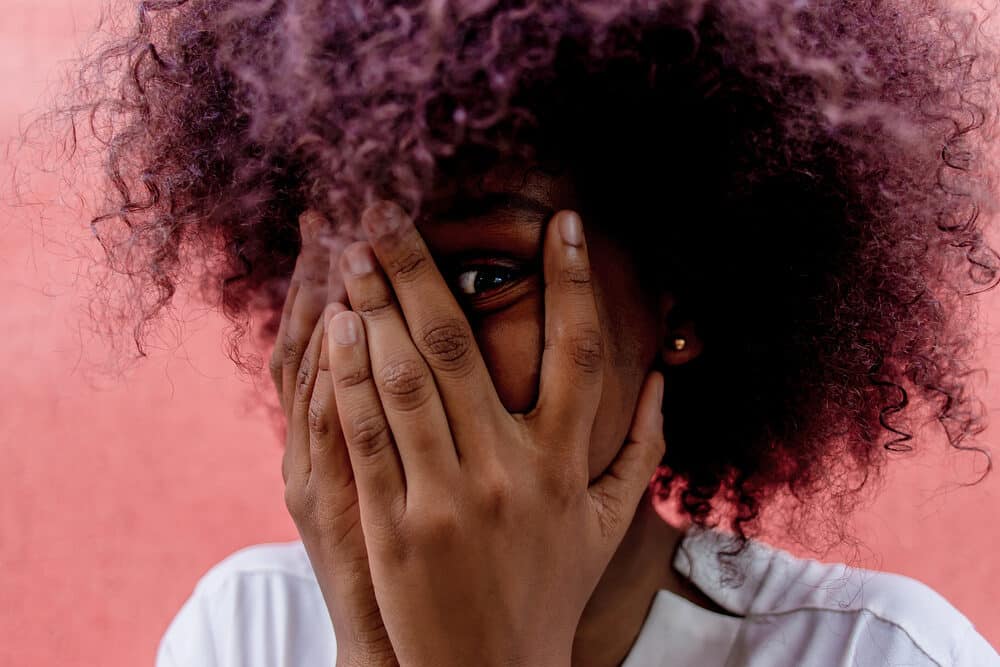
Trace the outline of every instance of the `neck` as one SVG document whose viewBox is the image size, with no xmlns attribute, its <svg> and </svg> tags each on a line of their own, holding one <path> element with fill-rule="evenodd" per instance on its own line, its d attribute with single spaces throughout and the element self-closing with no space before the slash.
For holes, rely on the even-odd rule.
<svg viewBox="0 0 1000 667">
<path fill-rule="evenodd" d="M 652 505 L 648 490 L 639 505 L 631 525 L 584 609 L 575 637 L 572 652 L 572 667 L 617 667 L 628 655 L 647 616 L 657 591 L 664 589 L 694 600 L 693 585 L 682 578 L 672 567 L 673 556 L 685 533 L 662 520 Z"/>
</svg>

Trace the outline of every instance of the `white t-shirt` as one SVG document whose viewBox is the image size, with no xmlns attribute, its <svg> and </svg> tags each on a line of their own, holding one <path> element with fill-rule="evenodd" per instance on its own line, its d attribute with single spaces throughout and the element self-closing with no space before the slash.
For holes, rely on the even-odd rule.
<svg viewBox="0 0 1000 667">
<path fill-rule="evenodd" d="M 965 616 L 929 587 L 909 577 L 802 559 L 759 541 L 752 541 L 738 564 L 745 577 L 738 587 L 724 585 L 715 552 L 729 544 L 724 533 L 694 527 L 685 534 L 672 566 L 723 608 L 743 618 L 710 611 L 666 590 L 658 590 L 639 634 L 622 667 L 879 667 L 883 666 L 1000 667 L 1000 657 Z M 335 636 L 327 610 L 302 542 L 254 545 L 236 552 L 208 570 L 171 623 L 159 644 L 156 667 L 333 667 L 336 656 Z"/>
</svg>

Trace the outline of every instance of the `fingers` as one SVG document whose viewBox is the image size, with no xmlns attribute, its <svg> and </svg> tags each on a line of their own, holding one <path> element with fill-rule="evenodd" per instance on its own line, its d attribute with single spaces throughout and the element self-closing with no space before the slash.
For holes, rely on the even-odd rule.
<svg viewBox="0 0 1000 667">
<path fill-rule="evenodd" d="M 348 247 L 341 259 L 341 270 L 352 309 L 363 321 L 373 383 L 398 449 L 409 486 L 416 486 L 415 481 L 429 485 L 441 479 L 441 475 L 458 470 L 458 459 L 448 420 L 432 374 L 424 359 L 414 346 L 402 314 L 386 279 L 379 269 L 371 248 L 367 242 L 359 242 Z M 341 404 L 342 415 L 347 408 Z"/>
<path fill-rule="evenodd" d="M 319 359 L 322 351 L 324 330 L 322 318 L 316 322 L 311 337 L 302 357 L 294 387 L 294 396 L 288 417 L 286 445 L 282 463 L 282 473 L 286 486 L 292 478 L 307 479 L 310 473 L 311 465 L 309 448 L 310 444 L 308 417 L 309 405 L 317 376 Z"/>
<path fill-rule="evenodd" d="M 317 242 L 318 235 L 326 221 L 317 211 L 308 210 L 299 217 L 302 245 L 293 273 L 270 363 L 271 372 L 285 416 L 289 418 L 300 363 L 318 320 L 327 301 L 327 274 L 330 261 L 328 250 Z"/>
<path fill-rule="evenodd" d="M 354 478 L 343 432 L 341 428 L 326 337 L 326 328 L 334 315 L 347 310 L 346 306 L 339 302 L 331 302 L 325 309 L 323 319 L 326 324 L 323 328 L 324 334 L 319 346 L 321 350 L 318 361 L 318 371 L 305 418 L 308 428 L 309 449 L 312 479 L 325 488 L 338 490 L 349 484 Z"/>
<path fill-rule="evenodd" d="M 560 211 L 553 218 L 546 231 L 544 264 L 545 284 L 545 341 L 542 361 L 538 403 L 528 418 L 544 436 L 540 439 L 556 459 L 586 473 L 590 434 L 602 392 L 604 365 L 604 337 L 600 322 L 581 221 L 578 215 L 570 211 Z"/>
<path fill-rule="evenodd" d="M 481 430 L 484 419 L 505 413 L 465 315 L 434 262 L 429 250 L 412 221 L 402 208 L 390 201 L 381 201 L 367 208 L 362 217 L 362 223 L 370 238 L 372 246 L 402 310 L 404 321 L 414 344 L 430 368 L 458 446 L 472 447 L 480 440 L 474 436 Z M 474 453 L 461 451 L 462 457 Z"/>
<path fill-rule="evenodd" d="M 277 393 L 280 404 L 287 418 L 288 412 L 284 401 L 283 386 L 284 369 L 285 363 L 283 343 L 287 334 L 288 324 L 295 301 L 295 297 L 300 285 L 293 270 L 283 306 L 279 327 L 269 365 L 271 377 Z"/>
<path fill-rule="evenodd" d="M 403 469 L 372 376 L 364 325 L 356 312 L 344 311 L 331 318 L 327 335 L 327 344 L 339 419 L 348 447 L 349 456 L 358 490 L 358 496 L 363 518 L 383 527 L 389 527 L 392 521 L 401 518 L 406 503 L 406 482 Z"/>
<path fill-rule="evenodd" d="M 662 410 L 664 379 L 660 372 L 654 371 L 648 375 L 641 390 L 627 441 L 604 475 L 594 482 L 588 489 L 597 516 L 602 538 L 618 543 L 631 523 L 640 499 L 646 491 L 665 453 L 666 446 L 663 433 L 664 419 Z"/>
</svg>

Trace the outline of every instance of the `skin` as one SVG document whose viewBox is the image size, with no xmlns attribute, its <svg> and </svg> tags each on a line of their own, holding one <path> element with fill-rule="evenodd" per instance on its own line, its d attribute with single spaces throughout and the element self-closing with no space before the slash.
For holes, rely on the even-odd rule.
<svg viewBox="0 0 1000 667">
<path fill-rule="evenodd" d="M 419 232 L 443 279 L 460 292 L 458 275 L 485 263 L 509 262 L 512 257 L 521 267 L 515 275 L 478 296 L 459 299 L 486 375 L 505 415 L 535 414 L 545 388 L 564 395 L 567 412 L 554 421 L 563 432 L 573 430 L 572 413 L 591 414 L 593 423 L 578 431 L 589 485 L 599 482 L 629 440 L 646 440 L 646 469 L 633 478 L 627 502 L 617 510 L 628 519 L 608 542 L 594 548 L 582 544 L 585 523 L 570 525 L 553 510 L 527 512 L 517 524 L 518 537 L 525 535 L 525 519 L 555 515 L 555 524 L 535 521 L 554 544 L 563 543 L 573 553 L 589 553 L 594 582 L 576 581 L 553 593 L 548 604 L 517 610 L 512 616 L 549 629 L 532 644 L 529 640 L 507 657 L 572 665 L 619 665 L 633 644 L 656 591 L 669 590 L 713 611 L 724 612 L 669 566 L 683 533 L 659 519 L 643 489 L 662 452 L 649 445 L 657 429 L 651 407 L 655 402 L 655 374 L 648 373 L 657 355 L 669 366 L 686 363 L 702 349 L 691 322 L 667 328 L 672 298 L 640 286 L 626 251 L 584 221 L 586 258 L 590 262 L 590 308 L 603 342 L 596 382 L 574 382 L 572 364 L 547 381 L 544 373 L 546 316 L 577 318 L 589 308 L 579 299 L 559 315 L 546 303 L 545 275 L 553 275 L 558 236 L 551 212 L 575 209 L 576 198 L 567 179 L 513 163 L 498 165 L 475 189 L 476 192 L 516 192 L 539 202 L 538 211 L 511 207 L 477 213 L 474 218 L 420 220 Z M 294 274 L 271 370 L 290 423 L 283 472 L 286 481 L 286 501 L 309 552 L 338 637 L 338 664 L 443 664 L 448 650 L 458 665 L 463 657 L 453 631 L 435 638 L 436 628 L 457 626 L 442 622 L 441 611 L 424 605 L 427 598 L 442 597 L 441 585 L 423 593 L 392 596 L 427 580 L 429 565 L 444 568 L 434 581 L 453 578 L 459 563 L 448 562 L 462 546 L 481 545 L 473 560 L 485 569 L 456 584 L 451 609 L 470 597 L 469 591 L 505 567 L 510 568 L 510 582 L 491 582 L 507 591 L 523 584 L 536 598 L 544 594 L 540 586 L 559 577 L 566 567 L 547 573 L 536 582 L 525 574 L 538 562 L 538 553 L 519 565 L 511 550 L 489 549 L 488 521 L 464 523 L 456 544 L 434 551 L 419 540 L 420 531 L 395 522 L 394 505 L 376 500 L 391 495 L 372 493 L 372 481 L 386 477 L 352 464 L 377 458 L 357 456 L 361 448 L 351 445 L 355 417 L 379 403 L 398 441 L 403 431 L 398 415 L 392 419 L 393 400 L 398 410 L 400 395 L 372 389 L 366 400 L 336 379 L 357 378 L 362 356 L 375 380 L 392 358 L 420 349 L 405 332 L 420 329 L 411 299 L 402 298 L 395 334 L 371 315 L 369 300 L 391 296 L 399 280 L 391 280 L 405 254 L 397 244 L 373 237 L 374 253 L 367 256 L 382 269 L 364 280 L 358 280 L 348 269 L 353 252 L 373 253 L 366 243 L 355 244 L 338 263 L 315 241 L 324 221 L 312 213 L 302 216 L 303 252 Z M 425 458 L 432 442 L 483 443 L 468 453 L 515 451 L 509 443 L 516 438 L 452 433 L 461 427 L 445 412 L 414 412 L 426 432 L 422 439 Z M 361 312 L 362 348 L 336 346 L 324 324 L 349 306 Z M 411 506 L 431 509 L 464 498 L 454 480 L 421 497 L 435 500 Z M 422 288 L 420 312 L 446 312 L 449 299 L 438 290 Z M 405 488 L 416 489 L 418 481 L 443 477 L 430 467 L 419 478 L 410 457 Z M 551 630 L 553 609 L 561 604 L 568 624 L 564 642 Z M 429 552 L 425 560 L 398 557 L 406 537 Z M 573 448 L 551 452 L 549 471 L 566 470 Z M 449 398 L 447 388 L 414 401 L 441 409 Z M 328 272 L 346 283 L 348 298 L 327 288 Z M 455 382 L 462 400 L 490 395 L 481 383 L 475 393 Z M 580 388 L 591 387 L 593 412 L 581 409 Z M 495 654 L 510 648 L 510 628 L 500 635 Z M 467 408 L 469 414 L 486 415 L 486 400 Z M 480 457 L 494 473 L 502 456 Z M 451 261 L 461 252 L 477 250 L 460 266 Z M 501 616 L 483 595 L 482 612 Z M 472 477 L 472 495 L 490 485 Z M 688 344 L 678 352 L 671 344 L 681 334 Z M 484 636 L 476 637 L 469 650 L 482 651 Z M 489 563 L 489 553 L 504 552 L 501 562 Z M 546 615 L 532 622 L 530 613 L 541 607 Z M 368 230 L 376 214 L 367 210 L 364 218 Z M 525 486 L 514 494 L 520 500 L 530 496 Z M 416 621 L 430 617 L 435 623 L 423 628 Z"/>
</svg>

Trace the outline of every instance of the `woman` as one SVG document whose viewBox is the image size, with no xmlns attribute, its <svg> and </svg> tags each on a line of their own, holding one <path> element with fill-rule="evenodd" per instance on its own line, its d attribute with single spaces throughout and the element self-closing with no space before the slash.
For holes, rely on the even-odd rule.
<svg viewBox="0 0 1000 667">
<path fill-rule="evenodd" d="M 803 3 L 789 0 L 299 1 L 166 0 L 141 4 L 137 31 L 94 62 L 116 61 L 128 72 L 113 100 L 109 173 L 119 205 L 94 220 L 94 231 L 133 281 L 140 328 L 165 305 L 199 249 L 208 281 L 242 336 L 264 314 L 264 341 L 276 343 L 270 367 L 287 423 L 284 496 L 303 541 L 246 548 L 211 569 L 160 642 L 159 665 L 842 665 L 995 665 L 1000 658 L 962 614 L 928 587 L 907 577 L 803 560 L 750 538 L 763 508 L 785 494 L 799 501 L 799 528 L 848 515 L 861 489 L 895 451 L 910 450 L 914 403 L 930 407 L 954 448 L 989 455 L 967 441 L 985 427 L 966 384 L 970 294 L 996 284 L 998 263 L 981 230 L 992 217 L 985 143 L 994 124 L 996 60 L 974 18 L 933 0 Z M 691 527 L 669 525 L 651 508 L 652 495 L 676 498 Z"/>
</svg>

